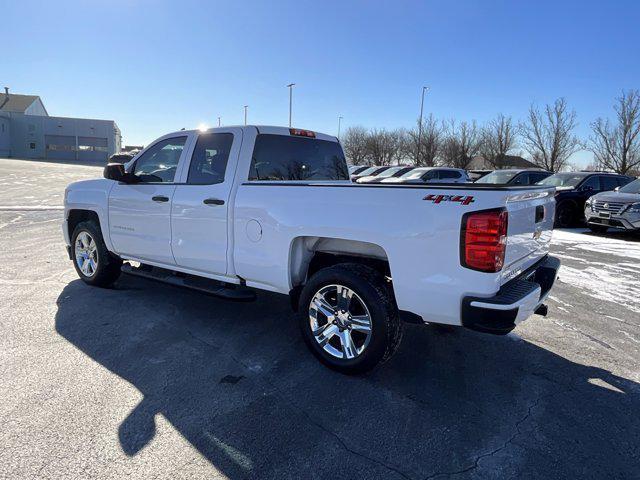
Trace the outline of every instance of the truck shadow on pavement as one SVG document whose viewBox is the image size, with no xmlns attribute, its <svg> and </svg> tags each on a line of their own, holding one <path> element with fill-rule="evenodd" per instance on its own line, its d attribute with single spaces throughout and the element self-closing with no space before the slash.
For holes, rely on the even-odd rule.
<svg viewBox="0 0 640 480">
<path fill-rule="evenodd" d="M 640 412 L 640 385 L 601 369 L 577 364 L 515 336 L 495 337 L 462 330 L 447 331 L 429 326 L 407 326 L 399 354 L 377 371 L 364 377 L 346 377 L 324 368 L 308 353 L 300 337 L 286 297 L 261 292 L 256 303 L 235 303 L 124 276 L 113 290 L 90 288 L 77 279 L 66 286 L 57 301 L 56 331 L 87 356 L 137 388 L 144 398 L 122 421 L 113 438 L 128 456 L 134 456 L 155 439 L 155 415 L 162 415 L 213 467 L 230 478 L 405 478 L 418 479 L 455 477 L 584 478 L 630 478 L 639 476 Z"/>
</svg>

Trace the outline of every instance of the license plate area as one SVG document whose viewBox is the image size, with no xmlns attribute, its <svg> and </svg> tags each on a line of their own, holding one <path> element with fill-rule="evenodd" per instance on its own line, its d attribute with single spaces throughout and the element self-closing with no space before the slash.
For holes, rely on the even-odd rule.
<svg viewBox="0 0 640 480">
<path fill-rule="evenodd" d="M 605 218 L 607 219 L 611 217 L 611 216 L 610 212 L 599 212 L 599 217 L 601 218 Z"/>
</svg>

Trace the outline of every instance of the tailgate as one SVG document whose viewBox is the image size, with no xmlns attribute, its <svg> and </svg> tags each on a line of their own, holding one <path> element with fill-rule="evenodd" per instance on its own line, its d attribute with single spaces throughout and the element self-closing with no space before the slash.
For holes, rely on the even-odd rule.
<svg viewBox="0 0 640 480">
<path fill-rule="evenodd" d="M 508 213 L 508 220 L 507 241 L 502 279 L 502 284 L 511 279 L 548 254 L 553 227 L 555 210 L 554 189 L 539 190 L 515 193 L 506 196 L 506 206 Z"/>
</svg>

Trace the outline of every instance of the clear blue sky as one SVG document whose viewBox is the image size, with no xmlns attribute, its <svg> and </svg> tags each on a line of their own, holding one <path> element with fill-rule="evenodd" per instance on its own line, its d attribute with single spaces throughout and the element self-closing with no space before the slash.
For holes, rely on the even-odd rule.
<svg viewBox="0 0 640 480">
<path fill-rule="evenodd" d="M 224 125 L 243 123 L 243 104 L 249 104 L 249 123 L 286 125 L 289 117 L 287 83 L 294 82 L 294 125 L 335 134 L 338 115 L 344 115 L 343 126 L 359 124 L 369 127 L 411 126 L 418 115 L 421 85 L 431 86 L 424 109 L 438 117 L 485 121 L 500 111 L 522 119 L 531 102 L 546 103 L 564 95 L 579 115 L 579 135 L 588 136 L 588 124 L 596 117 L 611 115 L 613 98 L 623 89 L 640 88 L 640 3 L 636 1 L 364 1 L 237 1 L 220 2 L 111 0 L 107 2 L 4 1 L 0 9 L 3 43 L 0 56 L 0 86 L 9 85 L 14 93 L 40 94 L 51 115 L 114 119 L 120 127 L 126 144 L 146 143 L 165 132 L 204 123 L 214 125 L 220 115 Z M 577 161 L 586 163 L 588 155 L 580 154 Z"/>
</svg>

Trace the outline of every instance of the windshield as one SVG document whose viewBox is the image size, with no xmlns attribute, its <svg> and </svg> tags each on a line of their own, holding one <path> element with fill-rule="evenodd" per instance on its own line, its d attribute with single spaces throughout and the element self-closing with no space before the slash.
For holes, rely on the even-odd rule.
<svg viewBox="0 0 640 480">
<path fill-rule="evenodd" d="M 585 174 L 569 173 L 558 173 L 553 175 L 552 175 L 537 183 L 538 185 L 542 185 L 560 187 L 574 187 L 578 185 L 586 176 Z"/>
<path fill-rule="evenodd" d="M 386 170 L 377 176 L 379 178 L 391 177 L 392 176 L 399 171 L 405 167 L 393 167 Z"/>
<path fill-rule="evenodd" d="M 358 175 L 363 176 L 371 175 L 372 173 L 376 171 L 379 167 L 375 166 L 373 167 L 369 167 L 360 172 Z"/>
<path fill-rule="evenodd" d="M 420 178 L 423 174 L 429 170 L 429 168 L 418 168 L 409 171 L 401 176 L 400 178 L 409 179 L 413 179 Z"/>
<path fill-rule="evenodd" d="M 623 193 L 640 194 L 640 179 L 637 179 L 619 189 L 619 192 Z"/>
<path fill-rule="evenodd" d="M 506 184 L 518 174 L 518 171 L 496 170 L 478 179 L 475 183 L 498 184 Z"/>
</svg>

